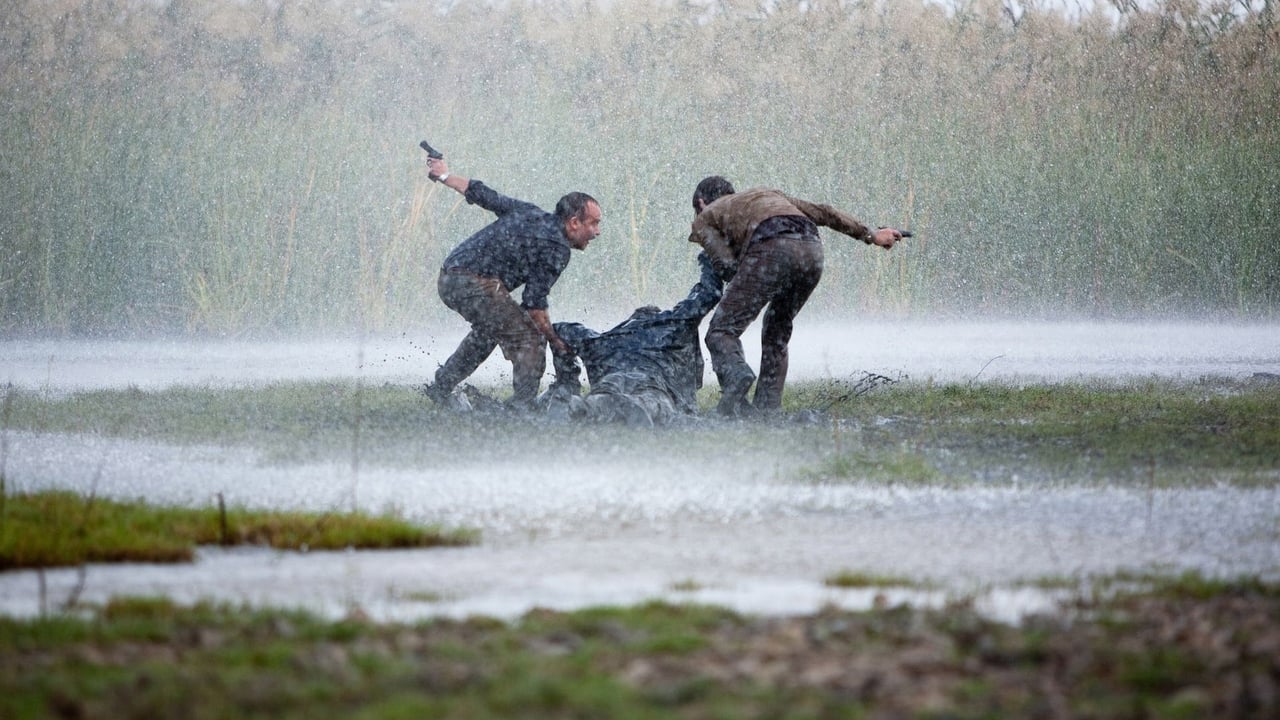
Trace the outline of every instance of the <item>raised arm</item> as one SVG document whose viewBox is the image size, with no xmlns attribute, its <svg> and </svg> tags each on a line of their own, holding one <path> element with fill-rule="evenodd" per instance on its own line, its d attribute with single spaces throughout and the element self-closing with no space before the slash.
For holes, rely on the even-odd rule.
<svg viewBox="0 0 1280 720">
<path fill-rule="evenodd" d="M 507 196 L 478 180 L 473 180 L 450 172 L 444 158 L 428 158 L 429 173 L 433 180 L 453 189 L 461 194 L 469 204 L 477 205 L 499 216 L 520 210 L 538 209 L 530 203 Z"/>
</svg>

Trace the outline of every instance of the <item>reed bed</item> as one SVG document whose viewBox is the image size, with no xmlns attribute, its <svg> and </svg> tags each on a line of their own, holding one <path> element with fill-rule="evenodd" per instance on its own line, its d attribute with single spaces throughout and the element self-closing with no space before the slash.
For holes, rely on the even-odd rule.
<svg viewBox="0 0 1280 720">
<path fill-rule="evenodd" d="M 619 318 L 639 304 L 669 305 L 695 280 L 694 248 L 686 242 L 692 188 L 704 174 L 723 173 L 741 187 L 768 184 L 849 210 L 867 222 L 911 227 L 918 236 L 888 255 L 828 232 L 827 275 L 812 304 L 814 314 L 1275 318 L 1280 289 L 1280 31 L 1272 4 L 1108 3 L 1071 17 L 1038 3 L 701 2 L 305 3 L 244 4 L 202 0 L 163 3 L 19 0 L 0 29 L 0 244 L 0 332 L 74 334 L 191 332 L 218 335 L 407 330 L 446 316 L 434 292 L 435 269 L 449 248 L 490 218 L 427 181 L 417 140 L 426 136 L 446 151 L 456 171 L 549 208 L 563 192 L 581 188 L 602 200 L 605 234 L 572 264 L 553 294 L 553 315 L 567 319 Z"/>
</svg>

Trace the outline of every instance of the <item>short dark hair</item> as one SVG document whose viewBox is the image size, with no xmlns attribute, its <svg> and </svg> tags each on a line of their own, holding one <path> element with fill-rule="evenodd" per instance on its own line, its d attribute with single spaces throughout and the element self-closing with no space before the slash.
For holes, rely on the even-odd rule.
<svg viewBox="0 0 1280 720">
<path fill-rule="evenodd" d="M 584 213 L 587 206 L 592 203 L 599 204 L 593 197 L 585 193 L 576 191 L 564 195 L 557 203 L 555 211 L 556 216 L 563 222 L 567 222 L 571 218 L 584 219 Z"/>
<path fill-rule="evenodd" d="M 693 196 L 693 207 L 695 211 L 699 211 L 699 200 L 706 204 L 710 204 L 722 196 L 734 194 L 735 190 L 732 184 L 722 176 L 717 175 L 707 177 L 698 183 Z"/>
</svg>

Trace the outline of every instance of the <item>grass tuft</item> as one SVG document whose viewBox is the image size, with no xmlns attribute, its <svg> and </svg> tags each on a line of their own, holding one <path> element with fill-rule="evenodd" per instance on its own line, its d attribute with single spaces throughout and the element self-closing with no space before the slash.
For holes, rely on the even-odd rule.
<svg viewBox="0 0 1280 720">
<path fill-rule="evenodd" d="M 845 569 L 833 574 L 824 579 L 824 584 L 829 587 L 845 589 L 893 588 L 915 588 L 923 585 L 918 581 L 900 576 L 874 574 Z"/>
<path fill-rule="evenodd" d="M 198 545 L 259 545 L 292 550 L 376 549 L 467 545 L 476 541 L 477 533 L 467 530 L 451 530 L 414 524 L 393 515 L 372 516 L 362 513 L 311 513 L 230 509 L 225 515 L 217 508 L 187 508 L 154 506 L 140 501 L 123 501 L 86 497 L 65 490 L 15 494 L 8 497 L 8 520 L 0 533 L 0 570 L 72 566 L 94 562 L 145 562 L 168 563 L 191 561 Z"/>
</svg>

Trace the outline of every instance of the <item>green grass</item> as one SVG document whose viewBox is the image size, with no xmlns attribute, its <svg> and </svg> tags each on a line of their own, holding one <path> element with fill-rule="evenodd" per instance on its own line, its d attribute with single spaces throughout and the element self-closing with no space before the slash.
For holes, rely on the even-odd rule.
<svg viewBox="0 0 1280 720">
<path fill-rule="evenodd" d="M 14 493 L 5 498 L 4 515 L 0 527 L 0 570 L 70 566 L 93 562 L 190 562 L 198 545 L 258 545 L 290 550 L 377 549 L 465 545 L 477 540 L 474 532 L 419 525 L 391 515 L 375 516 L 357 512 L 310 513 L 252 510 L 241 508 L 187 508 L 155 506 L 141 501 L 122 501 L 88 497 L 69 492 Z"/>
<path fill-rule="evenodd" d="M 835 573 L 824 579 L 824 584 L 830 587 L 845 589 L 889 588 L 915 588 L 927 584 L 902 576 L 873 574 L 846 569 Z"/>
<path fill-rule="evenodd" d="M 1023 387 L 997 384 L 931 386 L 901 384 L 853 397 L 840 385 L 810 385 L 799 388 L 789 401 L 795 407 L 822 407 L 840 420 L 832 425 L 839 450 L 805 473 L 808 479 L 835 481 L 873 479 L 910 483 L 967 482 L 975 480 L 1054 479 L 1156 486 L 1209 484 L 1219 482 L 1272 486 L 1280 479 L 1280 383 L 1207 379 L 1195 382 L 1155 381 L 1044 384 Z"/>
<path fill-rule="evenodd" d="M 147 597 L 120 598 L 77 614 L 23 620 L 0 618 L 0 716 L 8 718 L 73 717 L 183 717 L 376 718 L 579 718 L 1036 717 L 1054 713 L 1101 718 L 1234 716 L 1263 717 L 1275 712 L 1276 655 L 1265 651 L 1276 638 L 1280 588 L 1256 578 L 1224 580 L 1184 577 L 1170 582 L 1198 587 L 1194 594 L 1143 589 L 1105 599 L 1079 597 L 1059 616 L 1037 616 L 1012 625 L 986 619 L 961 603 L 934 610 L 897 606 L 856 612 L 828 609 L 801 617 L 752 617 L 713 607 L 651 603 L 629 608 L 602 607 L 570 612 L 535 610 L 510 623 L 481 617 L 410 624 L 320 619 L 307 613 L 200 603 L 190 606 Z"/>
<path fill-rule="evenodd" d="M 487 618 L 376 625 L 359 617 L 327 622 L 307 613 L 207 604 L 181 606 L 161 598 L 117 598 L 102 606 L 27 621 L 0 617 L 0 717 L 269 717 L 610 718 L 1023 717 L 1058 715 L 1105 718 L 1274 715 L 1279 590 L 1273 579 L 1141 573 L 1098 578 L 1046 577 L 1039 586 L 1067 599 L 1060 611 L 1012 625 L 985 618 L 962 600 L 936 610 L 898 606 L 855 612 L 830 609 L 799 618 L 747 617 L 722 608 L 659 603 L 558 612 L 535 609 L 511 624 Z M 1274 487 L 1279 469 L 1280 389 L 1273 383 L 1217 379 L 1192 382 L 1061 383 L 1035 386 L 884 384 L 859 394 L 842 381 L 792 384 L 786 399 L 789 410 L 811 410 L 809 422 L 703 423 L 687 427 L 638 430 L 576 425 L 530 427 L 526 418 L 490 414 L 456 415 L 435 410 L 409 386 L 297 381 L 250 388 L 95 391 L 58 396 L 11 389 L 5 394 L 3 432 L 80 433 L 153 442 L 251 448 L 278 462 L 431 463 L 590 458 L 604 451 L 610 463 L 674 455 L 691 464 L 758 450 L 775 465 L 778 482 L 900 483 L 1081 482 L 1147 487 L 1233 482 Z M 352 514 L 259 513 L 228 508 L 225 533 L 218 508 L 164 508 L 66 493 L 9 494 L 0 513 L 6 563 L 11 542 L 51 541 L 69 564 L 100 560 L 83 553 L 139 539 L 151 553 L 231 541 L 318 548 L 324 533 L 337 546 L 360 543 L 337 527 L 363 527 Z M 850 569 L 824 579 L 834 588 L 921 587 L 919 581 Z M 376 548 L 410 530 L 394 518 L 369 533 Z M 670 588 L 694 593 L 699 583 L 681 579 Z"/>
<path fill-rule="evenodd" d="M 923 455 L 906 449 L 890 448 L 837 453 L 832 455 L 814 467 L 804 468 L 800 474 L 802 478 L 815 482 L 846 481 L 867 481 L 890 482 L 921 486 L 943 483 L 945 478 Z"/>
</svg>

